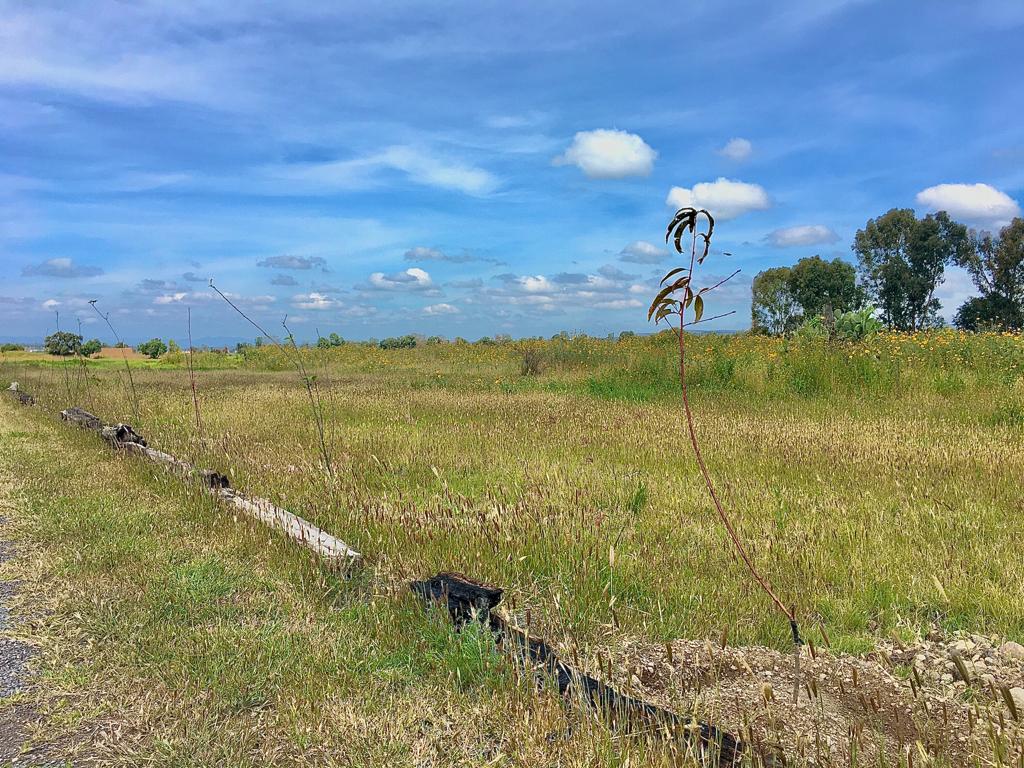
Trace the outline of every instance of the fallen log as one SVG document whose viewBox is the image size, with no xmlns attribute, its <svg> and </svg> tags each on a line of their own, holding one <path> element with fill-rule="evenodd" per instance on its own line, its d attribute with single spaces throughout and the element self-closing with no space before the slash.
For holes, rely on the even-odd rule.
<svg viewBox="0 0 1024 768">
<path fill-rule="evenodd" d="M 60 412 L 63 420 L 96 432 L 116 449 L 142 456 L 183 477 L 197 479 L 203 488 L 224 502 L 280 531 L 293 540 L 314 552 L 329 564 L 336 567 L 350 566 L 361 561 L 362 555 L 337 538 L 291 512 L 275 505 L 267 499 L 252 497 L 231 489 L 227 476 L 213 470 L 201 469 L 172 455 L 147 446 L 146 441 L 129 425 L 121 423 L 105 427 L 98 417 L 78 407 L 72 407 Z"/>
<path fill-rule="evenodd" d="M 34 397 L 20 390 L 19 382 L 12 382 L 7 391 L 17 398 L 20 403 L 27 406 L 34 405 L 35 403 Z"/>
<path fill-rule="evenodd" d="M 561 695 L 584 703 L 593 708 L 612 725 L 626 731 L 646 731 L 664 735 L 694 749 L 720 766 L 735 766 L 757 759 L 756 765 L 774 766 L 783 764 L 777 755 L 761 753 L 731 734 L 689 715 L 682 715 L 621 693 L 611 686 L 570 666 L 543 640 L 531 636 L 494 612 L 501 599 L 502 590 L 454 573 L 440 573 L 431 579 L 411 582 L 410 589 L 428 603 L 444 604 L 457 629 L 475 619 L 490 629 L 500 649 L 541 672 L 538 683 L 546 676 L 553 678 Z"/>
<path fill-rule="evenodd" d="M 217 497 L 250 515 L 281 531 L 290 538 L 315 552 L 325 560 L 340 565 L 355 563 L 361 560 L 361 554 L 351 548 L 343 541 L 331 535 L 300 517 L 275 505 L 268 500 L 256 497 L 249 497 L 237 491 L 227 488 L 217 488 L 212 491 Z"/>
</svg>

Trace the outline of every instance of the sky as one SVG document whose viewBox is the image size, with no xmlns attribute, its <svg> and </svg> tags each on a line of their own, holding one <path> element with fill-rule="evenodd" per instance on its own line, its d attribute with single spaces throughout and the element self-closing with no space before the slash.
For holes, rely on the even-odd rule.
<svg viewBox="0 0 1024 768">
<path fill-rule="evenodd" d="M 696 281 L 708 285 L 739 268 L 740 274 L 708 298 L 705 315 L 733 312 L 706 327 L 731 331 L 749 326 L 751 280 L 758 271 L 815 254 L 854 260 L 849 244 L 867 220 L 895 207 L 946 211 L 973 228 L 994 230 L 1019 214 L 1024 195 L 1024 3 L 809 0 L 770 3 L 696 0 L 685 4 L 540 2 L 318 3 L 182 0 L 173 3 L 102 1 L 0 2 L 0 338 L 33 341 L 59 327 L 108 340 L 110 334 L 90 300 L 128 342 L 185 336 L 189 310 L 195 343 L 226 343 L 256 334 L 209 286 L 210 281 L 273 334 L 285 321 L 301 340 L 333 332 L 354 340 L 414 332 L 454 337 L 650 331 L 645 311 L 662 274 L 677 262 L 664 244 L 664 228 L 678 205 L 706 206 L 718 217 L 713 250 Z M 953 268 L 938 292 L 946 317 L 974 292 L 965 274 Z"/>
</svg>

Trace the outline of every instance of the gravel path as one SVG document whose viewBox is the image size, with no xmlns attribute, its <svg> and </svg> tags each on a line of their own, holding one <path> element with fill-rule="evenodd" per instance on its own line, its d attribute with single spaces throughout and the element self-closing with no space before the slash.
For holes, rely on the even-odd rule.
<svg viewBox="0 0 1024 768">
<path fill-rule="evenodd" d="M 54 756 L 48 748 L 32 748 L 29 739 L 30 730 L 41 719 L 31 704 L 19 700 L 16 695 L 28 689 L 30 682 L 27 665 L 37 652 L 32 646 L 9 637 L 14 621 L 10 611 L 10 604 L 20 588 L 17 580 L 0 580 L 0 766 L 26 766 L 36 768 L 54 768 L 71 764 Z M 17 548 L 5 536 L 6 520 L 0 516 L 0 565 L 17 556 Z"/>
</svg>

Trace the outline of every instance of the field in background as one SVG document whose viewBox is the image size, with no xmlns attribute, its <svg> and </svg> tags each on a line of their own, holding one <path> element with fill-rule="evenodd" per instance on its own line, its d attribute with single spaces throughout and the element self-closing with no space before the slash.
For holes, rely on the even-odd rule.
<svg viewBox="0 0 1024 768">
<path fill-rule="evenodd" d="M 721 638 L 787 648 L 788 628 L 750 581 L 714 515 L 694 467 L 678 405 L 673 338 L 664 334 L 612 342 L 585 338 L 514 344 L 441 344 L 396 351 L 355 344 L 303 353 L 323 395 L 336 478 L 330 481 L 320 465 L 306 391 L 282 351 L 267 346 L 238 355 L 197 354 L 202 431 L 196 430 L 184 355 L 138 366 L 133 376 L 142 404 L 138 427 L 152 445 L 231 474 L 234 484 L 280 501 L 360 549 L 384 581 L 455 569 L 501 585 L 554 636 L 594 645 L 618 636 Z M 915 634 L 932 625 L 1024 637 L 1021 533 L 1024 419 L 1024 343 L 1019 336 L 941 332 L 911 335 L 883 334 L 855 347 L 748 336 L 694 336 L 691 341 L 694 402 L 707 455 L 752 554 L 782 595 L 794 602 L 809 637 L 850 652 L 868 650 L 879 636 Z M 50 410 L 78 403 L 107 421 L 134 420 L 123 369 L 107 364 L 30 365 L 9 357 L 0 363 L 4 380 L 18 380 Z M 525 376 L 522 367 L 529 347 L 540 357 L 540 373 Z"/>
</svg>

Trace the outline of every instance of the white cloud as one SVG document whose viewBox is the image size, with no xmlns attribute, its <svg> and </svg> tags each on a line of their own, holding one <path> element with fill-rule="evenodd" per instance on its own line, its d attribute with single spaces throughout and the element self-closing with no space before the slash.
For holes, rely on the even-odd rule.
<svg viewBox="0 0 1024 768">
<path fill-rule="evenodd" d="M 618 299 L 608 301 L 595 303 L 593 306 L 600 309 L 614 310 L 631 309 L 639 308 L 644 306 L 643 302 L 636 299 Z"/>
<path fill-rule="evenodd" d="M 658 263 L 665 259 L 668 254 L 666 250 L 646 241 L 638 240 L 629 244 L 622 249 L 619 255 L 621 261 L 643 264 L 653 264 Z"/>
<path fill-rule="evenodd" d="M 380 272 L 376 272 L 370 275 L 369 282 L 369 287 L 374 290 L 405 290 L 412 291 L 427 290 L 434 287 L 432 279 L 428 272 L 417 267 L 413 267 L 390 275 Z"/>
<path fill-rule="evenodd" d="M 413 183 L 457 191 L 472 195 L 487 195 L 499 186 L 498 179 L 486 170 L 451 160 L 437 158 L 420 150 L 407 146 L 391 146 L 373 155 L 347 160 L 278 167 L 272 170 L 278 176 L 318 187 L 339 188 L 359 188 L 372 185 L 376 174 L 390 169 L 403 172 Z"/>
<path fill-rule="evenodd" d="M 104 270 L 100 267 L 75 264 L 71 258 L 62 257 L 48 259 L 38 264 L 27 265 L 22 270 L 22 276 L 33 276 L 67 278 L 93 277 L 103 274 Z"/>
<path fill-rule="evenodd" d="M 519 281 L 524 290 L 529 293 L 550 293 L 556 290 L 556 288 L 549 279 L 542 275 L 526 276 L 519 279 Z"/>
<path fill-rule="evenodd" d="M 742 138 L 733 138 L 717 151 L 719 154 L 733 161 L 742 161 L 748 159 L 752 153 L 752 145 L 749 140 Z"/>
<path fill-rule="evenodd" d="M 572 144 L 564 153 L 553 160 L 554 165 L 577 165 L 589 178 L 604 179 L 616 179 L 632 176 L 646 176 L 651 173 L 657 153 L 638 135 L 619 130 L 599 129 L 576 133 Z"/>
<path fill-rule="evenodd" d="M 165 305 L 182 302 L 189 294 L 185 292 L 176 292 L 174 293 L 161 295 L 154 298 L 154 304 L 161 305 Z"/>
<path fill-rule="evenodd" d="M 772 246 L 781 248 L 796 246 L 808 246 L 820 244 L 830 244 L 839 241 L 839 236 L 830 228 L 823 225 L 803 225 L 777 229 L 768 234 L 764 239 Z"/>
<path fill-rule="evenodd" d="M 307 294 L 298 294 L 292 297 L 292 303 L 294 307 L 304 310 L 324 310 L 331 309 L 337 306 L 338 302 L 321 293 L 316 292 L 312 292 Z"/>
<path fill-rule="evenodd" d="M 713 182 L 700 182 L 691 189 L 679 187 L 672 187 L 666 199 L 666 204 L 676 208 L 689 207 L 704 208 L 710 211 L 717 219 L 724 220 L 732 219 L 749 212 L 769 209 L 771 203 L 766 191 L 760 185 L 731 180 L 721 177 Z"/>
<path fill-rule="evenodd" d="M 940 184 L 923 190 L 916 195 L 916 202 L 935 211 L 944 210 L 953 218 L 975 223 L 985 223 L 998 226 L 1008 223 L 1010 219 L 1020 215 L 1021 210 L 1018 203 L 1003 192 L 983 183 L 963 184 Z"/>
<path fill-rule="evenodd" d="M 54 299 L 47 299 L 42 304 L 43 309 L 51 310 L 56 308 L 60 306 L 60 302 Z"/>
<path fill-rule="evenodd" d="M 458 314 L 460 309 L 450 304 L 444 303 L 437 303 L 439 304 L 430 305 L 424 308 L 424 314 L 429 315 L 445 315 Z"/>
</svg>

